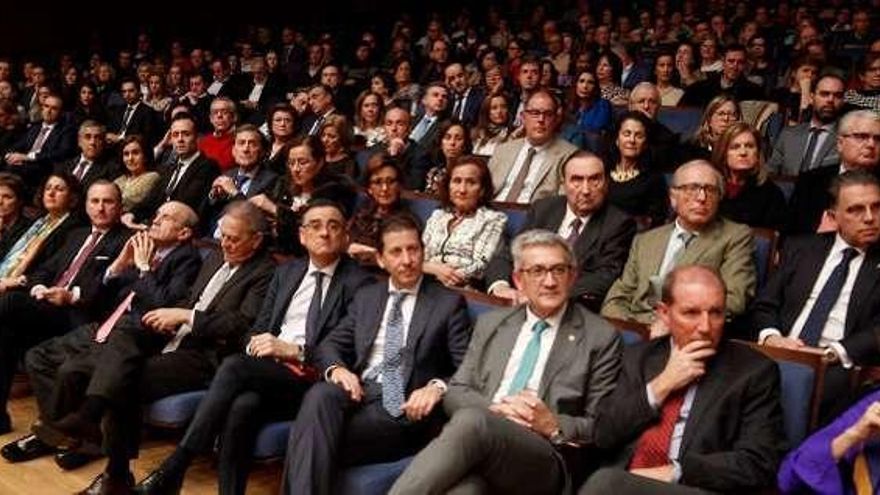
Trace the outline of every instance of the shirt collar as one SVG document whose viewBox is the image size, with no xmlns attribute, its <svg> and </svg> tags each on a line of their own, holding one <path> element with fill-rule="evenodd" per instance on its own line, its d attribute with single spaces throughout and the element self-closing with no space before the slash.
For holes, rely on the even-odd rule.
<svg viewBox="0 0 880 495">
<path fill-rule="evenodd" d="M 586 225 L 590 221 L 591 215 L 589 214 L 585 216 L 579 216 L 571 209 L 570 205 L 566 202 L 566 213 L 563 219 L 563 226 L 569 226 L 574 219 L 576 218 L 580 219 L 582 223 L 582 227 Z"/>
<path fill-rule="evenodd" d="M 547 322 L 550 328 L 557 329 L 560 327 L 563 316 L 567 308 L 567 302 L 560 310 L 546 318 L 541 318 L 534 313 L 528 305 L 526 305 L 526 323 L 528 328 L 532 328 L 535 323 L 541 320 Z"/>
<path fill-rule="evenodd" d="M 536 153 L 540 153 L 547 149 L 550 145 L 552 142 L 552 140 L 545 143 L 539 146 L 534 145 L 529 142 L 527 138 L 524 138 L 524 147 L 527 148 L 531 148 L 535 149 Z"/>
<path fill-rule="evenodd" d="M 417 295 L 420 289 L 424 277 L 422 276 L 418 280 L 413 288 L 405 289 L 398 288 L 394 283 L 392 279 L 389 278 L 388 283 L 388 290 L 389 294 L 396 292 L 401 292 L 407 294 L 413 295 Z"/>
<path fill-rule="evenodd" d="M 844 249 L 851 248 L 856 250 L 861 255 L 865 254 L 865 250 L 856 247 L 851 245 L 842 238 L 839 233 L 835 233 L 835 240 L 831 250 L 831 254 L 842 252 Z"/>
<path fill-rule="evenodd" d="M 680 224 L 679 219 L 675 219 L 674 226 L 672 234 L 674 238 L 675 237 L 682 233 L 687 233 L 696 237 L 700 236 L 700 231 L 691 231 L 686 229 Z"/>
<path fill-rule="evenodd" d="M 318 268 L 310 258 L 307 273 L 308 274 L 312 274 L 319 271 L 329 278 L 332 278 L 338 266 L 340 259 L 338 259 L 332 263 L 322 268 Z"/>
<path fill-rule="evenodd" d="M 195 153 L 188 158 L 184 159 L 185 158 L 180 158 L 179 160 L 182 165 L 186 167 L 187 167 L 193 163 L 200 155 L 200 151 L 197 150 Z"/>
</svg>

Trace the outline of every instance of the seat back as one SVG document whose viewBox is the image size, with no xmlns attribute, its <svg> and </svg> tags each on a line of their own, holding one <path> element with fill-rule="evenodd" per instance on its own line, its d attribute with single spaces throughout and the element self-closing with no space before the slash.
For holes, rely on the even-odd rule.
<svg viewBox="0 0 880 495">
<path fill-rule="evenodd" d="M 198 391 L 188 392 L 172 395 L 158 400 L 149 405 L 146 409 L 144 417 L 145 422 L 153 426 L 164 428 L 181 428 L 187 425 L 195 413 L 197 408 L 203 397 L 207 395 L 207 390 L 200 390 Z"/>
<path fill-rule="evenodd" d="M 493 202 L 492 206 L 506 215 L 507 219 L 505 227 L 505 235 L 507 239 L 513 239 L 521 232 L 526 221 L 528 209 L 528 205 L 515 203 L 501 202 Z"/>
<path fill-rule="evenodd" d="M 615 328 L 621 335 L 624 345 L 634 345 L 650 339 L 650 331 L 647 325 L 638 322 L 605 317 L 605 320 Z"/>
<path fill-rule="evenodd" d="M 763 287 L 776 264 L 778 256 L 778 245 L 779 233 L 774 230 L 763 228 L 752 228 L 754 243 L 753 259 L 756 267 L 757 282 L 758 288 Z"/>
<path fill-rule="evenodd" d="M 682 140 L 688 139 L 697 131 L 702 114 L 702 109 L 695 107 L 661 107 L 657 116 L 657 120 L 672 131 L 680 136 Z"/>
<path fill-rule="evenodd" d="M 439 200 L 425 194 L 410 192 L 404 192 L 402 195 L 403 203 L 421 222 L 423 227 L 427 222 L 428 218 L 430 217 L 434 210 L 441 208 Z"/>
<path fill-rule="evenodd" d="M 466 299 L 468 315 L 473 324 L 481 314 L 498 309 L 511 306 L 511 301 L 509 300 L 493 296 L 468 289 L 456 289 L 456 291 L 462 294 Z"/>
</svg>

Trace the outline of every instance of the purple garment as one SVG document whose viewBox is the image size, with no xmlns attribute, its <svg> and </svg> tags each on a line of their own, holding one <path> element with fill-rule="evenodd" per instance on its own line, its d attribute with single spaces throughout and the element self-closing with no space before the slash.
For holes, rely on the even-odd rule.
<svg viewBox="0 0 880 495">
<path fill-rule="evenodd" d="M 831 449 L 832 440 L 857 422 L 869 405 L 880 399 L 880 388 L 868 394 L 829 425 L 810 436 L 795 450 L 786 457 L 778 473 L 778 483 L 780 491 L 784 494 L 803 493 L 813 493 L 825 495 L 847 495 L 855 493 L 851 477 L 852 465 L 859 450 L 851 448 L 837 464 L 833 459 Z M 864 447 L 868 460 L 874 493 L 880 489 L 880 471 L 877 467 L 880 460 L 880 450 L 876 441 Z"/>
</svg>

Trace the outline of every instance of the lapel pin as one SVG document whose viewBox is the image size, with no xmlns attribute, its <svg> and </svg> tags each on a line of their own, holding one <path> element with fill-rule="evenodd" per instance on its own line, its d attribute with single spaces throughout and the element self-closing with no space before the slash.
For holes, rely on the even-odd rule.
<svg viewBox="0 0 880 495">
<path fill-rule="evenodd" d="M 575 340 L 575 336 L 571 334 L 568 335 L 568 339 L 570 342 L 574 342 Z"/>
</svg>

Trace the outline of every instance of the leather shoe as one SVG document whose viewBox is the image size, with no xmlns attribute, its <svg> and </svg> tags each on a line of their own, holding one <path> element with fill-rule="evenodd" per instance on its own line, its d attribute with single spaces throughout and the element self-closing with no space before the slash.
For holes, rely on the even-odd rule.
<svg viewBox="0 0 880 495">
<path fill-rule="evenodd" d="M 67 471 L 76 469 L 85 465 L 101 457 L 100 455 L 91 454 L 75 450 L 64 450 L 56 453 L 54 457 L 55 463 L 62 469 Z"/>
<path fill-rule="evenodd" d="M 180 493 L 183 482 L 183 476 L 164 471 L 160 468 L 152 472 L 135 486 L 133 490 L 135 494 L 154 495 L 176 495 Z"/>
<path fill-rule="evenodd" d="M 116 479 L 105 472 L 98 475 L 87 488 L 86 488 L 75 495 L 130 495 L 134 481 L 132 474 L 128 473 L 124 479 Z"/>
<path fill-rule="evenodd" d="M 16 440 L 7 444 L 0 449 L 0 454 L 3 458 L 12 463 L 17 463 L 31 460 L 54 453 L 56 449 L 42 441 L 35 435 L 31 434 Z"/>
<path fill-rule="evenodd" d="M 63 417 L 63 418 L 51 425 L 55 429 L 73 439 L 100 444 L 102 440 L 102 434 L 100 425 L 86 420 L 76 413 L 72 413 Z"/>
</svg>

